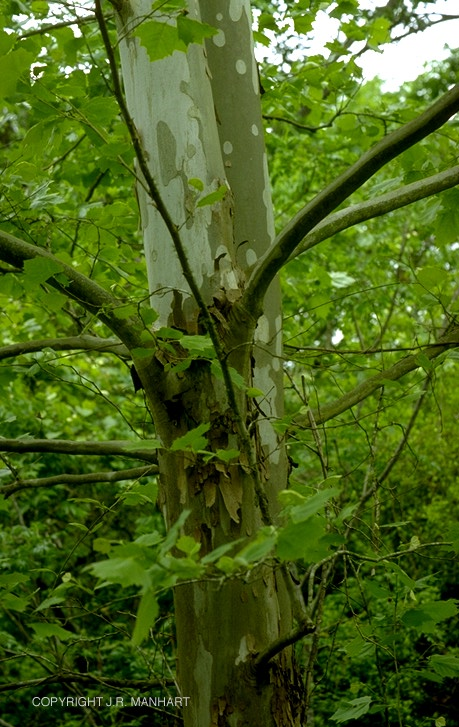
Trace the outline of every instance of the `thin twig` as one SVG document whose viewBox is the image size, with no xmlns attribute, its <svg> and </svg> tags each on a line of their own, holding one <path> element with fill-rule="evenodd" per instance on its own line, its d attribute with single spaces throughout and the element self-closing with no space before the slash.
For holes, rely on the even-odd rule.
<svg viewBox="0 0 459 727">
<path fill-rule="evenodd" d="M 44 26 L 36 27 L 22 33 L 19 40 L 22 40 L 30 37 L 49 33 L 50 35 L 54 31 L 63 28 L 74 26 L 80 26 L 86 24 L 95 22 L 95 15 L 89 15 L 91 16 L 77 17 L 67 21 L 63 21 Z"/>
<path fill-rule="evenodd" d="M 67 672 L 54 674 L 40 678 L 25 680 L 4 684 L 0 684 L 0 692 L 15 691 L 19 689 L 30 688 L 54 683 L 65 684 L 79 683 L 91 685 L 96 684 L 108 687 L 121 688 L 144 689 L 149 689 L 162 687 L 173 684 L 173 680 L 168 679 L 164 680 L 160 679 L 151 680 L 147 679 L 126 679 L 103 677 L 94 674 L 88 673 L 83 674 L 74 672 Z"/>
</svg>

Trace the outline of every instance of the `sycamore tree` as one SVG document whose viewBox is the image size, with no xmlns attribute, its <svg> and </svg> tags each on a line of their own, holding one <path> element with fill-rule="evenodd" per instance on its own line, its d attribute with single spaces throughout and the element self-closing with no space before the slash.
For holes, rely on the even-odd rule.
<svg viewBox="0 0 459 727">
<path fill-rule="evenodd" d="M 364 84 L 357 56 L 398 36 L 449 19 L 397 2 L 368 11 L 356 1 L 271 3 L 240 0 L 123 0 L 25 5 L 12 0 L 2 8 L 1 62 L 3 195 L 0 234 L 2 310 L 2 517 L 9 525 L 1 576 L 5 664 L 14 659 L 4 690 L 8 695 L 21 687 L 41 697 L 50 683 L 83 698 L 85 689 L 103 688 L 172 695 L 149 724 L 288 726 L 370 718 L 372 724 L 412 724 L 403 709 L 401 662 L 416 663 L 397 635 L 402 627 L 433 635 L 436 625 L 456 615 L 456 602 L 422 579 L 417 558 L 439 551 L 445 559 L 458 542 L 458 529 L 398 530 L 417 508 L 407 496 L 408 517 L 399 511 L 393 469 L 400 462 L 434 379 L 450 376 L 459 339 L 454 261 L 457 232 L 457 125 L 459 86 L 453 85 L 454 59 L 425 82 L 385 95 L 377 81 Z M 363 692 L 330 686 L 345 702 L 315 706 L 327 669 L 320 654 L 328 638 L 329 660 L 338 650 L 360 659 L 378 686 Z M 88 724 L 148 724 L 122 699 L 115 711 L 82 704 Z M 424 672 L 434 680 L 458 676 L 458 657 L 446 647 L 437 654 L 432 635 Z M 309 51 L 315 21 L 326 8 L 336 34 L 320 54 Z M 14 725 L 27 718 L 17 696 L 5 717 Z M 254 37 L 265 60 L 260 72 L 254 58 Z M 118 593 L 129 595 L 129 606 L 119 606 Z M 72 711 L 65 725 L 80 724 Z M 399 565 L 404 555 L 413 573 Z"/>
</svg>

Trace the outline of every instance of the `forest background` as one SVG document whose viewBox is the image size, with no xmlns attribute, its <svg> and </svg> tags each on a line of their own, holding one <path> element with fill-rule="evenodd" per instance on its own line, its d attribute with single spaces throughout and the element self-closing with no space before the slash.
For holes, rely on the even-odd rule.
<svg viewBox="0 0 459 727">
<path fill-rule="evenodd" d="M 129 725 L 323 725 L 347 723 L 375 727 L 458 727 L 458 570 L 459 530 L 457 349 L 459 206 L 457 49 L 396 91 L 387 91 L 379 79 L 364 80 L 359 62 L 368 51 L 459 18 L 416 0 L 385 3 L 246 0 L 56 3 L 4 0 L 0 9 L 1 180 L 0 237 L 2 329 L 0 352 L 0 635 L 0 725 Z M 317 14 L 325 12 L 338 25 L 320 52 L 314 44 Z"/>
</svg>

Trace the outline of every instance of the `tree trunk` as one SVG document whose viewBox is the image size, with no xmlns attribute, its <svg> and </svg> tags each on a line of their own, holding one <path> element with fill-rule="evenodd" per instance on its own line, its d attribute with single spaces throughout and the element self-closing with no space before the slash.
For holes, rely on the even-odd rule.
<svg viewBox="0 0 459 727">
<path fill-rule="evenodd" d="M 168 224 L 141 178 L 138 192 L 152 306 L 159 314 L 156 324 L 192 334 L 210 332 L 223 373 L 224 384 L 206 359 L 195 359 L 187 369 L 175 373 L 173 364 L 187 353 L 177 343 L 159 356 L 164 367 L 161 382 L 149 396 L 157 433 L 165 447 L 159 456 L 160 500 L 167 527 L 174 523 L 184 510 L 190 511 L 184 529 L 201 544 L 201 556 L 220 545 L 252 536 L 276 519 L 278 491 L 288 486 L 285 448 L 270 423 L 282 414 L 281 313 L 277 280 L 266 297 L 262 316 L 258 321 L 249 311 L 232 316 L 234 303 L 240 298 L 247 270 L 273 241 L 274 225 L 263 135 L 257 71 L 252 51 L 250 3 L 243 0 L 189 0 L 187 17 L 218 27 L 218 34 L 208 41 L 207 48 L 193 43 L 187 51 L 153 62 L 131 32 L 152 10 L 149 0 L 131 0 L 118 16 L 123 79 L 128 107 L 142 142 L 148 167 L 174 228 Z M 293 629 L 293 617 L 288 576 L 265 565 L 239 577 L 205 580 L 176 587 L 175 596 L 178 652 L 178 677 L 181 693 L 192 698 L 183 716 L 186 727 L 212 725 L 301 725 L 301 691 L 291 646 L 280 651 L 263 671 L 254 669 L 255 657 Z M 233 448 L 241 453 L 227 464 L 217 458 L 206 463 L 197 452 L 168 450 L 176 439 L 204 422 L 211 424 L 207 436 L 210 450 Z M 226 197 L 212 205 L 196 206 L 196 179 L 203 181 L 203 194 L 227 186 Z M 228 380 L 228 365 L 244 378 L 245 388 Z M 246 387 L 256 387 L 264 393 L 255 399 L 246 395 Z M 171 23 L 168 17 L 158 14 L 154 20 Z M 141 377 L 148 378 L 148 371 L 139 371 Z"/>
</svg>

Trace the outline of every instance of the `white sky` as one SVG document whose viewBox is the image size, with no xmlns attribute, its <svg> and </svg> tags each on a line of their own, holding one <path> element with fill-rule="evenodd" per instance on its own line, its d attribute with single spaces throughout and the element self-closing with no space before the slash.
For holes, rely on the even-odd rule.
<svg viewBox="0 0 459 727">
<path fill-rule="evenodd" d="M 400 82 L 414 80 L 425 70 L 424 66 L 430 62 L 444 60 L 449 54 L 449 49 L 444 47 L 455 48 L 459 47 L 459 19 L 439 24 L 428 29 L 421 34 L 410 36 L 394 44 L 385 47 L 383 53 L 369 52 L 365 54 L 365 58 L 361 64 L 368 79 L 378 76 L 386 81 L 385 87 L 389 90 L 397 89 Z M 456 4 L 456 14 L 459 14 L 459 0 L 455 0 Z"/>
<path fill-rule="evenodd" d="M 397 89 L 402 82 L 412 80 L 423 72 L 425 64 L 435 60 L 441 60 L 447 57 L 448 53 L 444 45 L 455 48 L 459 47 L 459 20 L 452 20 L 434 26 L 421 33 L 407 37 L 396 44 L 392 43 L 383 47 L 381 52 L 367 51 L 359 61 L 368 80 L 377 75 L 386 81 L 385 87 L 389 90 Z M 435 12 L 453 15 L 459 15 L 459 0 L 438 0 L 428 3 L 428 9 Z M 330 26 L 331 20 L 325 15 L 315 23 L 316 42 L 319 46 L 331 39 L 329 34 L 333 32 Z M 381 0 L 366 0 L 369 7 L 382 4 Z"/>
</svg>

